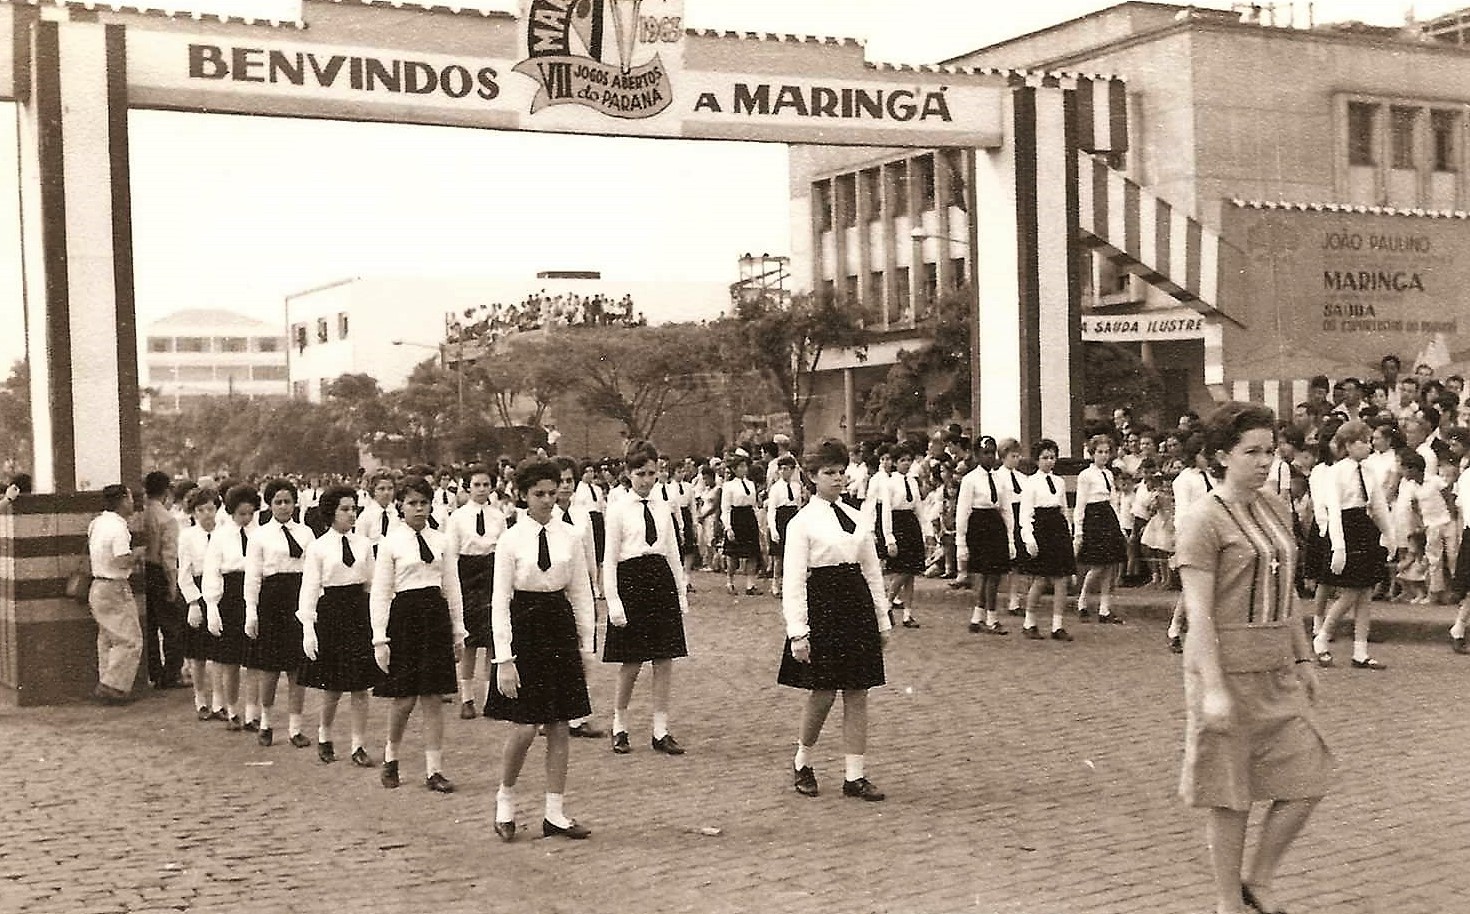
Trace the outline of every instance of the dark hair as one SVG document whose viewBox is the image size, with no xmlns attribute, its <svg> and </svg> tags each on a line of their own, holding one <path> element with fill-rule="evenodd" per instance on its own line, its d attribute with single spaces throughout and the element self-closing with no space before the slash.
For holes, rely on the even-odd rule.
<svg viewBox="0 0 1470 914">
<path fill-rule="evenodd" d="M 529 492 L 539 481 L 549 481 L 559 486 L 561 482 L 561 467 L 553 461 L 531 458 L 524 460 L 516 467 L 515 482 L 518 490 L 523 493 Z"/>
<path fill-rule="evenodd" d="M 261 505 L 260 493 L 253 486 L 245 485 L 234 485 L 227 490 L 224 499 L 224 504 L 227 511 L 233 514 L 242 503 L 250 503 L 257 511 Z"/>
<path fill-rule="evenodd" d="M 493 485 L 497 480 L 497 476 L 494 470 L 483 463 L 475 462 L 464 469 L 462 476 L 462 483 L 467 489 L 471 482 L 472 478 L 477 475 L 487 475 Z"/>
<path fill-rule="evenodd" d="M 433 488 L 422 475 L 410 475 L 404 479 L 398 487 L 397 496 L 401 501 L 411 492 L 421 495 L 432 503 L 434 495 Z"/>
<path fill-rule="evenodd" d="M 128 489 L 120 484 L 109 484 L 102 489 L 102 494 L 104 509 L 110 511 L 117 511 L 124 499 L 129 493 Z"/>
<path fill-rule="evenodd" d="M 146 474 L 143 481 L 145 494 L 148 498 L 158 498 L 168 494 L 170 487 L 170 478 L 167 473 L 156 470 Z"/>
<path fill-rule="evenodd" d="M 837 466 L 845 469 L 849 462 L 849 451 L 843 442 L 834 438 L 829 438 L 822 441 L 815 450 L 806 455 L 803 462 L 808 473 L 815 475 L 820 469 L 830 466 Z"/>
<path fill-rule="evenodd" d="M 1405 471 L 1417 471 L 1421 473 L 1426 469 L 1426 462 L 1423 456 L 1411 449 L 1405 448 L 1398 451 L 1397 456 L 1400 464 Z"/>
<path fill-rule="evenodd" d="M 293 502 L 299 501 L 299 494 L 295 485 L 289 479 L 278 477 L 268 481 L 263 488 L 262 499 L 267 506 L 273 502 L 275 496 L 282 491 L 287 491 L 291 494 Z"/>
<path fill-rule="evenodd" d="M 1387 354 L 1381 358 L 1380 365 L 1386 365 L 1391 362 L 1397 367 L 1402 368 L 1402 363 L 1399 357 L 1394 354 Z"/>
<path fill-rule="evenodd" d="M 182 504 L 190 493 L 199 486 L 195 481 L 187 479 L 183 479 L 173 483 L 171 489 L 175 501 Z"/>
<path fill-rule="evenodd" d="M 1060 450 L 1058 445 L 1054 440 L 1047 438 L 1042 438 L 1034 443 L 1031 451 L 1033 459 L 1039 459 L 1042 453 L 1049 450 L 1056 456 L 1060 457 Z"/>
<path fill-rule="evenodd" d="M 551 457 L 552 462 L 556 464 L 561 472 L 572 471 L 574 479 L 578 475 L 577 470 L 577 464 L 575 460 L 569 457 L 563 456 Z"/>
<path fill-rule="evenodd" d="M 30 494 L 33 490 L 33 479 L 30 473 L 17 473 L 12 477 L 10 482 L 23 494 Z"/>
<path fill-rule="evenodd" d="M 789 467 L 793 468 L 796 466 L 797 462 L 793 454 L 787 454 L 782 456 L 777 459 L 777 466 L 781 468 L 785 468 Z"/>
<path fill-rule="evenodd" d="M 188 493 L 185 503 L 186 510 L 191 513 L 202 505 L 212 505 L 217 507 L 221 501 L 217 490 L 211 487 L 196 487 Z"/>
<path fill-rule="evenodd" d="M 342 501 L 348 498 L 356 500 L 357 494 L 351 487 L 335 485 L 324 491 L 318 502 L 318 514 L 330 524 Z"/>
<path fill-rule="evenodd" d="M 1344 423 L 1336 430 L 1332 437 L 1340 445 L 1344 447 L 1348 444 L 1359 441 L 1371 441 L 1371 430 L 1367 423 L 1357 420 L 1353 420 Z"/>
<path fill-rule="evenodd" d="M 1292 423 L 1279 429 L 1277 434 L 1279 439 L 1299 451 L 1306 450 L 1305 431 Z"/>
<path fill-rule="evenodd" d="M 651 462 L 656 462 L 659 456 L 657 451 L 651 443 L 646 440 L 638 439 L 629 442 L 624 460 L 627 469 L 631 470 L 639 468 Z"/>
<path fill-rule="evenodd" d="M 1441 411 L 1434 407 L 1426 405 L 1422 407 L 1419 414 L 1425 425 L 1426 433 L 1431 433 L 1438 427 L 1441 417 Z"/>
<path fill-rule="evenodd" d="M 1210 458 L 1212 475 L 1222 479 L 1225 474 L 1224 468 L 1216 462 L 1215 455 L 1222 451 L 1228 451 L 1237 446 L 1246 432 L 1263 429 L 1276 433 L 1276 419 L 1273 411 L 1261 405 L 1231 400 L 1218 407 L 1205 422 L 1199 437 Z"/>
<path fill-rule="evenodd" d="M 1326 375 L 1318 375 L 1311 378 L 1309 382 L 1309 389 L 1314 389 L 1329 390 L 1332 386 Z"/>
</svg>

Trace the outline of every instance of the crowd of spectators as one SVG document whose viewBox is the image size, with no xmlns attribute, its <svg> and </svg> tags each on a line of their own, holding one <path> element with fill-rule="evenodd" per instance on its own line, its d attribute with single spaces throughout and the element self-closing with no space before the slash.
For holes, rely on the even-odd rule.
<svg viewBox="0 0 1470 914">
<path fill-rule="evenodd" d="M 487 304 L 465 310 L 461 316 L 454 319 L 448 328 L 448 342 L 477 341 L 492 344 L 512 334 L 553 327 L 630 327 L 646 325 L 646 317 L 636 310 L 632 296 L 627 294 L 617 299 L 605 294 L 585 295 L 577 293 L 549 294 L 543 290 L 531 294 L 519 302 Z"/>
</svg>

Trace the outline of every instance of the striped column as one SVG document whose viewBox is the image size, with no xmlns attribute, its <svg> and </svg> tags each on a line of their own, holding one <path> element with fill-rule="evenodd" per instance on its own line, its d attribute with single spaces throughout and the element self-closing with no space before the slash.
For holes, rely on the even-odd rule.
<svg viewBox="0 0 1470 914">
<path fill-rule="evenodd" d="M 126 64 L 123 26 L 33 18 L 16 26 L 24 31 L 24 85 L 18 89 L 23 269 L 35 450 L 33 473 L 38 491 L 65 493 L 94 490 L 115 482 L 135 483 L 140 477 L 139 412 L 128 155 Z M 46 9 L 41 15 L 65 15 L 67 11 Z"/>
<path fill-rule="evenodd" d="M 1017 436 L 1026 447 L 1043 436 L 1057 441 L 1063 457 L 1081 453 L 1082 382 L 1080 301 L 1081 255 L 1071 240 L 1077 237 L 1077 102 L 1075 90 L 1063 88 L 1054 77 L 1028 78 L 1014 87 L 1006 102 L 1006 119 L 1012 136 L 1000 149 L 976 150 L 976 217 L 981 370 L 980 431 L 996 437 Z"/>
</svg>

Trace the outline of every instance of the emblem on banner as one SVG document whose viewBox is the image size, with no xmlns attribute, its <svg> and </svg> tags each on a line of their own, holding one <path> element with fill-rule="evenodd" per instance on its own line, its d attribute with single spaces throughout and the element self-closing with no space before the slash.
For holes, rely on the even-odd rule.
<svg viewBox="0 0 1470 914">
<path fill-rule="evenodd" d="M 531 114 L 549 106 L 577 104 L 620 119 L 645 119 L 662 113 L 673 101 L 669 71 L 656 52 L 645 56 L 639 50 L 659 42 L 681 41 L 683 32 L 680 16 L 643 16 L 644 0 L 530 0 L 525 22 L 528 55 L 513 70 L 536 81 L 538 90 L 531 107 Z"/>
</svg>

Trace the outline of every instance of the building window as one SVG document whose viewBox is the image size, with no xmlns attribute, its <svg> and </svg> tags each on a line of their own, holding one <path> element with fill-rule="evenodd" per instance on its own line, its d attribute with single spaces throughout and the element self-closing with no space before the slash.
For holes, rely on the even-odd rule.
<svg viewBox="0 0 1470 914">
<path fill-rule="evenodd" d="M 173 339 L 168 337 L 149 337 L 147 344 L 148 352 L 153 353 L 165 353 L 173 351 Z"/>
<path fill-rule="evenodd" d="M 886 166 L 888 181 L 888 189 L 893 202 L 890 211 L 894 216 L 908 215 L 910 207 L 910 200 L 907 176 L 907 161 L 900 161 Z"/>
<path fill-rule="evenodd" d="M 925 262 L 923 266 L 922 300 L 926 303 L 932 303 L 936 300 L 938 291 L 938 264 L 933 262 Z"/>
<path fill-rule="evenodd" d="M 285 365 L 255 365 L 250 368 L 251 380 L 258 381 L 282 381 L 287 379 L 287 371 Z"/>
<path fill-rule="evenodd" d="M 348 338 L 349 328 L 349 316 L 347 312 L 342 312 L 337 315 L 337 339 L 344 340 Z"/>
<path fill-rule="evenodd" d="M 255 338 L 255 351 L 263 353 L 272 353 L 281 351 L 281 343 L 280 338 L 270 337 Z"/>
<path fill-rule="evenodd" d="M 835 303 L 836 295 L 835 280 L 828 279 L 821 282 L 818 292 L 819 303 L 823 305 L 830 305 Z"/>
<path fill-rule="evenodd" d="M 196 337 L 178 337 L 175 343 L 177 352 L 202 353 L 210 351 L 210 342 L 208 338 Z"/>
<path fill-rule="evenodd" d="M 1378 162 L 1375 150 L 1375 125 L 1378 105 L 1361 102 L 1349 102 L 1347 106 L 1349 164 L 1355 166 L 1373 166 Z"/>
<path fill-rule="evenodd" d="M 813 184 L 812 203 L 818 232 L 832 231 L 833 225 L 831 181 L 820 181 Z"/>
<path fill-rule="evenodd" d="M 909 267 L 900 267 L 895 270 L 895 306 L 890 313 L 890 322 L 895 324 L 904 325 L 910 324 L 913 319 Z"/>
<path fill-rule="evenodd" d="M 196 382 L 216 380 L 214 366 L 206 365 L 181 365 L 176 367 L 176 380 Z"/>
<path fill-rule="evenodd" d="M 308 396 L 308 382 L 303 380 L 296 380 L 291 382 L 291 391 L 293 398 L 300 399 L 306 399 Z"/>
<path fill-rule="evenodd" d="M 966 264 L 966 259 L 963 257 L 951 257 L 950 272 L 953 288 L 957 290 L 965 288 L 969 280 L 968 270 Z"/>
<path fill-rule="evenodd" d="M 1431 115 L 1431 123 L 1433 138 L 1434 170 L 1441 172 L 1455 172 L 1459 171 L 1460 120 L 1457 112 L 1442 110 L 1432 110 Z"/>
<path fill-rule="evenodd" d="M 316 327 L 316 338 L 318 343 L 326 343 L 329 338 L 327 318 L 317 318 Z"/>
<path fill-rule="evenodd" d="M 933 154 L 927 154 L 914 159 L 916 169 L 915 180 L 917 184 L 920 211 L 927 211 L 935 208 L 936 193 L 935 186 L 935 162 Z"/>
<path fill-rule="evenodd" d="M 1391 110 L 1391 161 L 1393 169 L 1414 169 L 1416 165 L 1415 147 L 1416 131 L 1419 109 L 1409 107 L 1393 106 Z"/>
<path fill-rule="evenodd" d="M 864 193 L 867 199 L 869 221 L 878 221 L 882 218 L 884 211 L 884 202 L 882 192 L 882 172 L 875 168 L 862 171 L 862 178 Z"/>
<path fill-rule="evenodd" d="M 967 208 L 967 179 L 965 171 L 965 159 L 962 150 L 954 148 L 941 150 L 942 163 L 945 169 L 949 184 L 949 205 L 963 210 Z"/>
<path fill-rule="evenodd" d="M 844 227 L 857 226 L 856 175 L 849 174 L 837 177 L 835 181 L 835 187 L 837 195 L 836 206 L 838 219 Z"/>
<path fill-rule="evenodd" d="M 298 353 L 303 352 L 308 343 L 307 333 L 307 329 L 304 323 L 292 325 L 291 332 L 292 343 L 297 349 Z"/>
<path fill-rule="evenodd" d="M 242 337 L 223 337 L 218 340 L 219 351 L 226 353 L 245 353 L 248 349 L 248 338 Z"/>
</svg>

